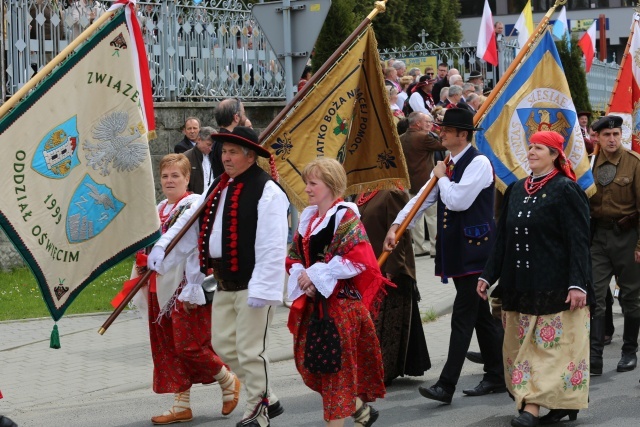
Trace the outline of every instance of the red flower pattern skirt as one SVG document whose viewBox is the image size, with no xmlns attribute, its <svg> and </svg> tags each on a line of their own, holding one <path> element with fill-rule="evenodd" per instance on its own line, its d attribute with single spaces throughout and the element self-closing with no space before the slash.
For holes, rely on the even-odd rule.
<svg viewBox="0 0 640 427">
<path fill-rule="evenodd" d="M 304 359 L 307 331 L 313 309 L 313 304 L 310 299 L 305 305 L 294 340 L 294 355 L 297 368 L 307 386 L 322 395 L 325 421 L 350 417 L 355 411 L 355 401 L 357 396 L 367 403 L 385 396 L 384 375 L 381 351 L 374 324 L 367 309 L 360 300 L 340 298 L 333 295 L 327 300 L 329 313 L 333 318 L 340 335 L 342 350 L 342 369 L 336 374 L 312 374 L 304 366 Z"/>
<path fill-rule="evenodd" d="M 209 384 L 215 382 L 214 375 L 218 373 L 224 365 L 222 361 L 212 348 L 211 339 L 211 304 L 199 306 L 188 313 L 184 311 L 183 304 L 178 300 L 170 316 L 163 316 L 156 322 L 160 312 L 156 293 L 149 291 L 149 323 L 151 350 L 154 364 L 153 383 L 153 390 L 157 393 L 174 393 L 183 392 L 191 388 L 192 384 Z"/>
</svg>

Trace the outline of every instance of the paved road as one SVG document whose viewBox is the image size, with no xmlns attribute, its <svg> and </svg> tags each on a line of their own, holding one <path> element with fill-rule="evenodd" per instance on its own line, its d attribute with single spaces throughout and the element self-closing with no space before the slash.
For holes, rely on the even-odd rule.
<svg viewBox="0 0 640 427">
<path fill-rule="evenodd" d="M 52 350 L 47 347 L 52 322 L 46 319 L 0 323 L 0 383 L 5 399 L 0 400 L 0 414 L 10 415 L 21 427 L 78 426 L 150 426 L 149 418 L 165 410 L 170 403 L 170 396 L 154 394 L 151 390 L 152 367 L 146 330 L 143 322 L 132 313 L 124 313 L 103 337 L 96 332 L 107 315 L 65 317 L 60 323 L 62 350 Z M 425 324 L 424 328 L 434 367 L 422 377 L 398 379 L 389 387 L 387 397 L 374 405 L 381 413 L 377 426 L 508 426 L 515 409 L 506 394 L 472 398 L 463 396 L 460 390 L 475 386 L 482 376 L 481 366 L 466 362 L 453 403 L 449 406 L 426 400 L 417 393 L 417 387 L 424 382 L 431 384 L 436 381 L 446 357 L 450 327 L 450 311 L 454 293 L 452 285 L 441 285 L 433 275 L 433 262 L 428 258 L 418 258 L 419 285 L 423 298 L 420 304 L 422 310 L 433 308 L 440 316 L 437 321 Z M 638 371 L 623 374 L 615 372 L 621 342 L 622 316 L 616 314 L 617 331 L 613 345 L 606 348 L 605 375 L 593 381 L 591 389 L 591 408 L 580 413 L 578 422 L 569 425 L 592 425 L 625 426 L 637 425 L 640 417 Z M 281 308 L 276 315 L 269 350 L 270 357 L 278 362 L 272 364 L 273 387 L 285 406 L 285 414 L 273 421 L 271 425 L 286 427 L 303 426 L 323 426 L 320 397 L 304 386 L 291 360 L 291 337 L 286 327 L 287 309 Z M 194 386 L 192 393 L 192 406 L 196 417 L 189 426 L 234 426 L 240 413 L 227 417 L 219 416 L 221 396 L 218 386 Z M 471 345 L 477 349 L 475 338 Z"/>
</svg>

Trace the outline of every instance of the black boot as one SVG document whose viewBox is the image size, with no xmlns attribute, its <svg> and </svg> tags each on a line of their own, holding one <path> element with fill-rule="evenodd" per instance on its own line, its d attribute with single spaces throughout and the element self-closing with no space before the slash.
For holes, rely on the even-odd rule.
<svg viewBox="0 0 640 427">
<path fill-rule="evenodd" d="M 627 372 L 635 369 L 637 365 L 638 335 L 640 328 L 640 318 L 625 316 L 624 323 L 622 354 L 621 358 L 617 366 L 617 372 Z"/>
<path fill-rule="evenodd" d="M 605 321 L 604 317 L 594 317 L 591 319 L 590 334 L 590 376 L 597 376 L 602 375 L 603 363 L 604 333 L 605 325 Z"/>
</svg>

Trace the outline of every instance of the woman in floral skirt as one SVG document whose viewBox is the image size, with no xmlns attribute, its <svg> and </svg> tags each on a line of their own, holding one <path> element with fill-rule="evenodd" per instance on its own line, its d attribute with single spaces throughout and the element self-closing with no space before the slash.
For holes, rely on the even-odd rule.
<svg viewBox="0 0 640 427">
<path fill-rule="evenodd" d="M 488 287 L 499 279 L 499 284 L 491 296 L 502 298 L 502 320 L 505 329 L 503 351 L 506 384 L 516 402 L 520 415 L 511 421 L 511 426 L 532 426 L 557 422 L 567 416 L 572 420 L 576 419 L 579 409 L 587 408 L 589 383 L 589 338 L 590 316 L 588 303 L 593 301 L 590 249 L 589 204 L 587 196 L 577 183 L 570 164 L 563 152 L 564 137 L 555 132 L 543 131 L 531 136 L 528 159 L 532 175 L 511 185 L 506 192 L 494 249 L 478 282 L 478 293 L 486 300 Z M 539 418 L 540 406 L 552 409 L 546 416 Z"/>
<path fill-rule="evenodd" d="M 329 427 L 342 427 L 346 417 L 352 416 L 359 427 L 370 427 L 378 417 L 378 412 L 365 403 L 384 397 L 383 368 L 380 346 L 370 312 L 382 300 L 384 283 L 389 283 L 381 274 L 355 204 L 344 202 L 341 197 L 346 189 L 346 174 L 341 164 L 334 159 L 320 158 L 309 163 L 302 173 L 310 205 L 301 213 L 298 228 L 287 259 L 287 266 L 290 276 L 288 285 L 289 297 L 293 302 L 290 313 L 288 326 L 294 336 L 294 356 L 296 365 L 306 385 L 322 395 L 325 421 Z M 314 308 L 314 297 L 326 297 L 328 314 L 334 319 L 338 331 L 341 348 L 341 369 L 335 373 L 311 373 L 305 365 L 305 352 L 307 333 Z"/>
</svg>

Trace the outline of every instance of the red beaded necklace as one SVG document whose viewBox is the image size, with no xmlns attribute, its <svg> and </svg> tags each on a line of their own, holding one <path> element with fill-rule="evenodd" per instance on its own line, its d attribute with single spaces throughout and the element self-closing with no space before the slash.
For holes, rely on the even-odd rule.
<svg viewBox="0 0 640 427">
<path fill-rule="evenodd" d="M 534 177 L 530 176 L 526 179 L 524 184 L 525 190 L 529 196 L 533 195 L 538 191 L 548 182 L 559 173 L 559 170 L 555 167 L 553 171 L 552 171 L 542 179 L 539 181 L 533 182 Z"/>
<path fill-rule="evenodd" d="M 360 195 L 356 202 L 357 207 L 358 206 L 362 206 L 372 199 L 378 192 L 380 190 L 375 190 L 369 193 L 364 193 Z"/>
<path fill-rule="evenodd" d="M 168 213 L 165 213 L 165 209 L 169 204 L 168 199 L 167 201 L 162 208 L 159 214 L 160 218 L 161 224 L 164 224 L 166 221 L 176 209 L 178 206 L 180 201 L 182 200 L 190 194 L 192 194 L 188 191 L 187 190 L 177 202 L 175 202 Z"/>
<path fill-rule="evenodd" d="M 310 219 L 305 232 L 302 239 L 303 245 L 303 250 L 306 262 L 307 267 L 311 265 L 310 261 L 309 246 L 310 237 L 313 230 L 313 225 L 316 219 L 319 218 L 319 209 Z M 344 199 L 338 198 L 333 203 L 322 216 L 317 223 L 319 226 L 323 222 L 328 212 L 337 204 Z"/>
</svg>

